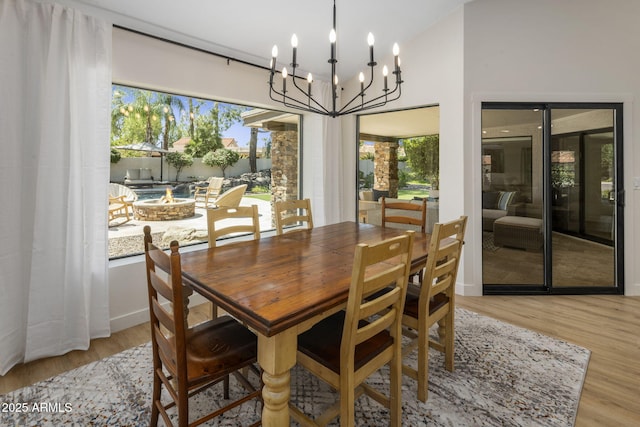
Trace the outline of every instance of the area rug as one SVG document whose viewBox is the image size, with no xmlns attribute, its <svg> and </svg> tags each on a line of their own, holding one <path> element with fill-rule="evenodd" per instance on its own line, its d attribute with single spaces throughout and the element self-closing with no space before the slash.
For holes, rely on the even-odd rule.
<svg viewBox="0 0 640 427">
<path fill-rule="evenodd" d="M 590 353 L 587 349 L 462 309 L 456 309 L 456 327 L 455 372 L 444 370 L 443 356 L 437 351 L 430 351 L 429 399 L 425 404 L 416 400 L 416 383 L 407 377 L 403 377 L 403 425 L 415 427 L 427 426 L 573 426 Z M 151 345 L 146 344 L 76 369 L 28 387 L 1 396 L 0 426 L 58 426 L 63 425 L 86 426 L 147 426 L 150 414 L 151 372 Z M 295 368 L 292 372 L 292 401 L 307 414 L 317 414 L 336 398 L 329 388 L 302 369 Z M 356 426 L 387 426 L 389 422 L 388 411 L 366 397 L 361 397 L 356 403 Z M 261 406 L 254 402 L 250 402 L 207 425 L 218 426 L 243 426 L 259 419 Z M 194 416 L 203 408 L 211 409 L 221 398 L 221 391 L 216 386 L 197 399 L 192 399 L 190 408 Z M 388 386 L 386 371 L 370 378 L 370 383 L 385 390 Z M 240 392 L 241 388 L 232 380 L 232 392 Z"/>
</svg>

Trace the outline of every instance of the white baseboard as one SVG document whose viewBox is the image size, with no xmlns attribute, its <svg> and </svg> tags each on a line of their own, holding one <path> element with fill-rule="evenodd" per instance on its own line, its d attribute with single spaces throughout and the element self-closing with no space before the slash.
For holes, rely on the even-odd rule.
<svg viewBox="0 0 640 427">
<path fill-rule="evenodd" d="M 111 334 L 134 326 L 142 324 L 149 321 L 149 311 L 148 307 L 143 309 L 132 312 L 110 319 Z M 193 294 L 190 298 L 189 308 L 205 303 L 207 300 L 199 294 Z"/>
</svg>

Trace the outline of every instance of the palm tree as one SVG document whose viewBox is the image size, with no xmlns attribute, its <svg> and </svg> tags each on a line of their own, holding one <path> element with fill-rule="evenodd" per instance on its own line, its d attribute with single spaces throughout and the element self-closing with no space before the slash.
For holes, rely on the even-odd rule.
<svg viewBox="0 0 640 427">
<path fill-rule="evenodd" d="M 172 95 L 161 93 L 158 98 L 159 102 L 163 104 L 162 111 L 164 114 L 164 128 L 162 134 L 162 148 L 168 151 L 169 145 L 171 127 L 175 125 L 175 116 L 172 109 L 176 108 L 180 111 L 184 110 L 184 105 L 181 99 Z"/>
</svg>

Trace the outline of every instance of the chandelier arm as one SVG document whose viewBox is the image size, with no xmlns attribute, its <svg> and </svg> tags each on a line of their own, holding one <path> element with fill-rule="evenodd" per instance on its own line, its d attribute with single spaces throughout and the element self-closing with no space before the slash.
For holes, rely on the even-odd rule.
<svg viewBox="0 0 640 427">
<path fill-rule="evenodd" d="M 296 67 L 293 67 L 292 72 L 292 80 L 294 85 L 298 90 L 301 93 L 307 97 L 309 102 L 304 102 L 277 90 L 273 85 L 273 79 L 275 72 L 271 72 L 269 84 L 270 86 L 270 96 L 272 100 L 284 104 L 285 106 L 300 109 L 305 109 L 300 107 L 301 106 L 307 107 L 309 111 L 317 113 L 330 115 L 330 112 L 323 105 L 311 96 L 309 96 L 297 85 L 295 71 Z M 277 99 L 271 96 L 271 92 L 275 93 L 279 96 L 283 98 L 283 100 Z M 286 102 L 287 99 L 296 104 L 291 104 Z M 311 107 L 312 102 L 316 107 Z"/>
<path fill-rule="evenodd" d="M 340 115 L 350 114 L 357 111 L 362 111 L 384 106 L 387 102 L 391 102 L 397 100 L 401 95 L 401 87 L 398 83 L 393 90 L 372 99 L 360 105 L 349 108 L 344 107 L 337 113 Z M 397 91 L 397 96 L 390 98 L 390 96 L 395 94 Z"/>
<path fill-rule="evenodd" d="M 318 101 L 313 100 L 320 108 L 308 105 L 305 103 L 299 100 L 289 96 L 284 93 L 277 90 L 270 86 L 270 98 L 274 101 L 281 103 L 288 107 L 312 112 L 325 115 L 329 115 L 330 113 L 326 108 L 317 102 Z M 273 96 L 274 92 L 279 98 Z"/>
<path fill-rule="evenodd" d="M 311 92 L 305 92 L 304 89 L 299 86 L 296 81 L 295 74 L 293 76 L 293 83 L 296 89 L 303 95 L 307 98 L 309 102 L 307 103 L 297 100 L 296 101 L 303 105 L 307 105 L 311 106 L 311 103 L 315 104 L 318 108 L 329 113 L 329 111 L 313 97 L 310 93 Z M 302 79 L 302 77 L 299 78 Z"/>
<path fill-rule="evenodd" d="M 358 98 L 362 98 L 361 106 L 367 105 L 370 101 L 364 102 L 363 96 L 366 96 L 366 91 L 372 86 L 374 78 L 374 67 L 372 64 L 371 68 L 370 79 L 367 85 L 362 88 L 355 96 L 344 105 L 341 108 L 338 112 L 339 114 L 343 111 L 348 109 L 349 111 L 357 106 L 351 107 L 349 106 L 355 102 Z"/>
</svg>

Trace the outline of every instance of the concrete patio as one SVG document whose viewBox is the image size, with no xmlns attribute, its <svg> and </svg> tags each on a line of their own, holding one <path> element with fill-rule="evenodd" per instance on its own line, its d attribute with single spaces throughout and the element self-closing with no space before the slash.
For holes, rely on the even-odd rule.
<svg viewBox="0 0 640 427">
<path fill-rule="evenodd" d="M 205 208 L 196 206 L 194 217 L 179 220 L 161 221 L 143 221 L 132 218 L 128 221 L 123 216 L 111 221 L 108 231 L 109 249 L 109 258 L 113 258 L 141 253 L 143 249 L 143 229 L 146 224 L 150 226 L 154 240 L 161 244 L 164 237 L 168 230 L 172 236 L 178 233 L 186 233 L 191 235 L 190 242 L 197 243 L 207 240 L 207 217 Z M 257 205 L 260 219 L 260 230 L 264 231 L 273 230 L 271 202 L 244 196 L 241 201 L 240 206 Z M 188 242 L 181 241 L 181 246 Z M 163 246 L 168 246 L 166 240 Z"/>
</svg>

